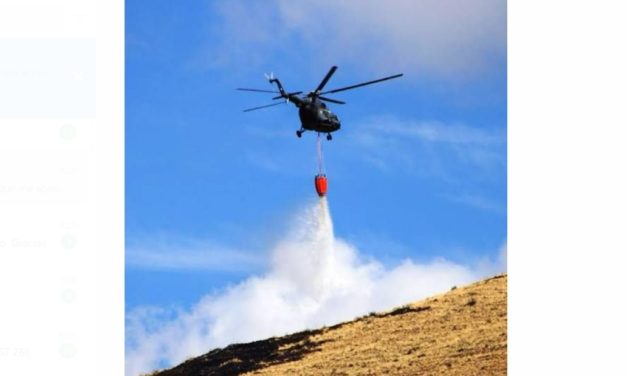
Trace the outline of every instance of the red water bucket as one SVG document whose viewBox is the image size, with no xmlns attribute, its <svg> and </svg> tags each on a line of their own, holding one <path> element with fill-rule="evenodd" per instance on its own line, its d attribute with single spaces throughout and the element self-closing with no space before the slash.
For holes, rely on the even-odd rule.
<svg viewBox="0 0 627 376">
<path fill-rule="evenodd" d="M 315 181 L 314 181 L 317 194 L 321 197 L 325 196 L 327 194 L 328 184 L 326 176 L 327 175 L 321 174 L 315 176 Z"/>
</svg>

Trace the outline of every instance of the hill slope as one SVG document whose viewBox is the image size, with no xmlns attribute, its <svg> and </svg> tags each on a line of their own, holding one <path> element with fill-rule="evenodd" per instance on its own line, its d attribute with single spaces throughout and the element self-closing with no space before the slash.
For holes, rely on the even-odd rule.
<svg viewBox="0 0 627 376">
<path fill-rule="evenodd" d="M 216 349 L 202 356 L 191 359 L 171 369 L 155 373 L 160 376 L 223 375 L 253 374 L 258 375 L 381 375 L 385 374 L 422 375 L 505 375 L 507 370 L 507 275 L 503 274 L 462 288 L 455 288 L 446 293 L 387 312 L 370 315 L 330 327 L 244 344 L 231 345 L 223 349 Z"/>
</svg>

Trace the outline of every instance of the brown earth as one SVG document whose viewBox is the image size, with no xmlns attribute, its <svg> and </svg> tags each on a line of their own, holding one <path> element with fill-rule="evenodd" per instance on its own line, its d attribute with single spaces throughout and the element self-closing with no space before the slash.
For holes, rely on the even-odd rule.
<svg viewBox="0 0 627 376">
<path fill-rule="evenodd" d="M 503 274 L 417 302 L 386 312 L 368 315 L 346 323 L 245 344 L 235 344 L 189 360 L 171 369 L 153 373 L 160 376 L 245 375 L 486 375 L 505 375 L 507 371 L 507 275 Z"/>
</svg>

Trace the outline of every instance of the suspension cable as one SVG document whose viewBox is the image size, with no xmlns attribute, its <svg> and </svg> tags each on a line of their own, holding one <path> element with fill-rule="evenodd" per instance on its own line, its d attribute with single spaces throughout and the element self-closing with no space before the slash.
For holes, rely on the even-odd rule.
<svg viewBox="0 0 627 376">
<path fill-rule="evenodd" d="M 325 174 L 324 163 L 323 157 L 322 144 L 320 134 L 318 131 L 317 136 L 317 154 L 318 164 L 319 174 Z"/>
</svg>

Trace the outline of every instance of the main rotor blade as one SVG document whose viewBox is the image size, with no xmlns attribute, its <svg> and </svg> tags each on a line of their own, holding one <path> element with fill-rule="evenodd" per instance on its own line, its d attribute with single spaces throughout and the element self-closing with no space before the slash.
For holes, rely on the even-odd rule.
<svg viewBox="0 0 627 376">
<path fill-rule="evenodd" d="M 362 83 L 345 87 L 340 88 L 327 91 L 320 93 L 321 94 L 325 94 L 334 93 L 338 92 L 352 89 L 384 81 L 396 78 L 403 76 L 403 74 L 398 74 L 396 75 L 395 75 L 379 79 Z"/>
<path fill-rule="evenodd" d="M 286 94 L 289 98 L 289 96 L 301 94 L 302 92 L 303 91 L 300 91 L 296 92 L 288 93 Z M 271 99 L 275 100 L 279 99 L 284 98 L 281 94 L 280 96 L 274 97 Z"/>
<path fill-rule="evenodd" d="M 318 98 L 321 100 L 334 103 L 341 104 L 346 104 L 346 102 L 330 98 L 319 96 Z"/>
<path fill-rule="evenodd" d="M 334 73 L 337 69 L 337 66 L 332 66 L 327 74 L 315 90 L 314 92 L 317 94 L 320 94 L 320 92 Z"/>
<path fill-rule="evenodd" d="M 279 103 L 274 103 L 272 104 L 255 107 L 243 110 L 243 112 L 247 112 L 251 111 L 265 108 L 278 105 L 284 104 L 284 102 L 277 102 Z"/>
<path fill-rule="evenodd" d="M 277 91 L 265 90 L 259 89 L 241 88 L 236 88 L 236 90 L 243 91 L 259 92 L 270 93 L 280 93 Z"/>
</svg>

